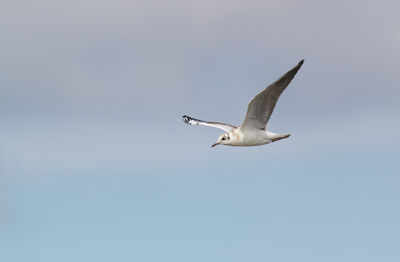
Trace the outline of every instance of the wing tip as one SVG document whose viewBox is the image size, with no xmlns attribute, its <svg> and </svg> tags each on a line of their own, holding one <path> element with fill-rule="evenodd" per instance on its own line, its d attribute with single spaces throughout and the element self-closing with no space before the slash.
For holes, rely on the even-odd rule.
<svg viewBox="0 0 400 262">
<path fill-rule="evenodd" d="M 182 119 L 185 123 L 189 124 L 190 119 L 191 118 L 186 115 L 184 115 L 183 114 Z"/>
<path fill-rule="evenodd" d="M 303 59 L 297 64 L 300 66 L 302 66 L 304 62 L 305 59 Z"/>
<path fill-rule="evenodd" d="M 191 125 L 195 125 L 196 123 L 196 121 L 192 118 L 186 115 L 183 115 L 182 118 L 185 123 Z"/>
</svg>

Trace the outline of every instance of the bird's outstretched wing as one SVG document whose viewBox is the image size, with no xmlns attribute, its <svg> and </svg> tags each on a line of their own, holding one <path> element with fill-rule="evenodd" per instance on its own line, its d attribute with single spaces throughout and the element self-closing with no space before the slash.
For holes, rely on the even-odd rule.
<svg viewBox="0 0 400 262">
<path fill-rule="evenodd" d="M 273 111 L 278 99 L 281 94 L 289 84 L 296 74 L 302 65 L 305 60 L 301 60 L 297 65 L 273 83 L 267 87 L 257 95 L 249 102 L 247 112 L 244 120 L 239 129 L 259 129 L 264 130 L 266 129 L 266 125 Z"/>
<path fill-rule="evenodd" d="M 185 115 L 182 117 L 184 122 L 190 125 L 200 125 L 218 128 L 228 132 L 239 127 L 232 125 L 223 123 L 215 122 L 209 122 L 196 119 L 193 118 L 186 115 Z"/>
</svg>

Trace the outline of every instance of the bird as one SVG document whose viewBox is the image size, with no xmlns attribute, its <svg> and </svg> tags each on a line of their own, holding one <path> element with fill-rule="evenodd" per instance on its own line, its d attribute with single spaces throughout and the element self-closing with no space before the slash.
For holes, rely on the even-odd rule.
<svg viewBox="0 0 400 262">
<path fill-rule="evenodd" d="M 239 127 L 234 125 L 218 122 L 212 122 L 196 119 L 186 115 L 182 116 L 184 123 L 191 125 L 200 125 L 212 127 L 224 130 L 225 132 L 219 136 L 216 142 L 210 147 L 215 147 L 216 145 L 237 146 L 257 146 L 266 144 L 290 137 L 290 134 L 278 134 L 267 131 L 266 127 L 280 96 L 292 80 L 305 61 L 303 59 L 295 66 L 285 74 L 264 89 L 249 102 L 246 115 L 242 123 Z"/>
</svg>

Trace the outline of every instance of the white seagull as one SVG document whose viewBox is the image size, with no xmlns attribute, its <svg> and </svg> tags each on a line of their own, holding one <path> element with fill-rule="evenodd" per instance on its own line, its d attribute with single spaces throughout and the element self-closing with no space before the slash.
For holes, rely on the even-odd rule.
<svg viewBox="0 0 400 262">
<path fill-rule="evenodd" d="M 283 139 L 288 138 L 291 134 L 276 134 L 266 130 L 266 125 L 273 111 L 279 97 L 294 77 L 304 62 L 304 58 L 293 68 L 273 83 L 264 89 L 249 102 L 247 112 L 244 121 L 240 127 L 228 124 L 216 122 L 209 122 L 195 119 L 186 115 L 183 116 L 183 121 L 190 125 L 201 125 L 213 127 L 221 129 L 225 131 L 212 146 L 213 147 L 217 145 L 242 146 L 254 146 L 263 145 Z"/>
</svg>

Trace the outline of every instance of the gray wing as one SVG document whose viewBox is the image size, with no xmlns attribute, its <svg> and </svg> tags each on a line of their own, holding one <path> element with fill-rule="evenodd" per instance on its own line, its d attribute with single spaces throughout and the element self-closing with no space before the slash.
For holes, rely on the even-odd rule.
<svg viewBox="0 0 400 262">
<path fill-rule="evenodd" d="M 239 127 L 232 125 L 223 123 L 215 122 L 209 122 L 201 120 L 195 119 L 186 115 L 185 115 L 182 117 L 184 122 L 190 125 L 200 125 L 218 128 L 223 130 L 226 132 L 228 132 Z"/>
<path fill-rule="evenodd" d="M 305 60 L 301 60 L 297 65 L 273 83 L 267 87 L 257 95 L 249 102 L 247 112 L 244 120 L 240 128 L 243 129 L 258 129 L 265 130 L 268 121 L 281 94 L 289 84 L 296 74 L 302 65 Z"/>
</svg>

